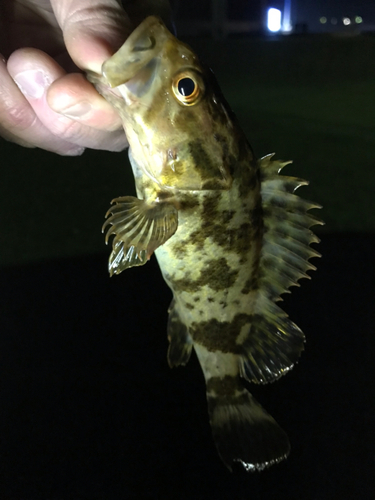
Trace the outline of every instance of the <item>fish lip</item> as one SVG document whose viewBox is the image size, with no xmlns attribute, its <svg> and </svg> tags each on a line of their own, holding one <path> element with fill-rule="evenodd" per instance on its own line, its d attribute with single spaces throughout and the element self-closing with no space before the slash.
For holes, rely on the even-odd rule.
<svg viewBox="0 0 375 500">
<path fill-rule="evenodd" d="M 165 42 L 165 40 L 173 36 L 168 30 L 160 18 L 151 16 L 146 19 L 133 31 L 119 50 L 103 63 L 102 68 L 102 74 L 110 87 L 117 87 L 128 82 L 131 79 L 155 57 L 159 54 Z"/>
<path fill-rule="evenodd" d="M 134 77 L 130 79 L 125 83 L 117 87 L 123 96 L 124 95 L 124 90 L 129 98 L 129 93 L 138 99 L 142 98 L 150 89 L 155 80 L 156 76 L 158 72 L 159 62 L 158 58 L 154 57 L 144 66 L 138 71 Z"/>
</svg>

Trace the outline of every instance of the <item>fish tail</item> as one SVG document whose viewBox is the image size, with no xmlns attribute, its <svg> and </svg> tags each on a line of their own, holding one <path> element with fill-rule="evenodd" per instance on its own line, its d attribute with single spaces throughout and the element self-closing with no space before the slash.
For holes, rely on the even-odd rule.
<svg viewBox="0 0 375 500">
<path fill-rule="evenodd" d="M 262 407 L 255 399 L 242 385 L 238 376 L 226 375 L 222 377 L 213 377 L 206 379 L 208 408 L 213 437 L 218 452 L 225 465 L 231 470 L 234 463 L 238 462 L 248 471 L 260 471 L 286 458 L 290 450 L 289 440 L 286 434 L 271 416 Z"/>
</svg>

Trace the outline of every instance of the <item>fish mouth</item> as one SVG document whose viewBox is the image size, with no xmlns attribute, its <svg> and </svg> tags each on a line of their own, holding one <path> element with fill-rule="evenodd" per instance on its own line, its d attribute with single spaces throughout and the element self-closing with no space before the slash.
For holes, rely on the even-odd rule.
<svg viewBox="0 0 375 500">
<path fill-rule="evenodd" d="M 161 49 L 167 39 L 173 37 L 161 20 L 155 16 L 150 16 L 139 26 L 134 30 L 123 45 L 111 58 L 104 62 L 102 69 L 102 73 L 108 83 L 112 87 L 117 87 L 121 85 L 130 83 L 129 89 L 138 96 L 145 91 L 145 85 L 151 86 L 157 65 L 157 56 L 161 53 Z"/>
<path fill-rule="evenodd" d="M 155 58 L 150 61 L 143 67 L 140 70 L 135 76 L 119 87 L 120 92 L 124 95 L 124 91 L 126 90 L 138 98 L 143 97 L 150 89 L 155 79 L 157 73 L 158 63 L 159 61 Z"/>
</svg>

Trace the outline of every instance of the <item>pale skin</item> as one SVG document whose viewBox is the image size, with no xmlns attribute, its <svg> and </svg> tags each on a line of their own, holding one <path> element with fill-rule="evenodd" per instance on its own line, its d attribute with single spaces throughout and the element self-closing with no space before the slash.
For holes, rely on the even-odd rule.
<svg viewBox="0 0 375 500">
<path fill-rule="evenodd" d="M 114 151 L 120 151 L 128 145 L 117 113 L 96 91 L 83 75 L 84 70 L 100 73 L 102 63 L 112 55 L 122 44 L 131 30 L 129 18 L 116 0 L 0 0 L 0 136 L 25 147 L 38 147 L 62 155 L 80 155 L 86 147 Z"/>
</svg>

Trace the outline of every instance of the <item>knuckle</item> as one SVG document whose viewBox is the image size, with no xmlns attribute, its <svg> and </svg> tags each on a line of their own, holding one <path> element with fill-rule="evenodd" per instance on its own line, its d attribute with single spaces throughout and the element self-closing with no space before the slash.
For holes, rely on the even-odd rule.
<svg viewBox="0 0 375 500">
<path fill-rule="evenodd" d="M 63 119 L 57 120 L 54 124 L 54 128 L 53 133 L 68 142 L 75 143 L 81 139 L 84 134 L 83 133 L 81 124 L 73 120 L 68 119 L 64 117 Z"/>
<path fill-rule="evenodd" d="M 37 119 L 37 118 L 33 110 L 28 107 L 21 104 L 13 104 L 5 107 L 5 109 L 1 112 L 0 110 L 0 119 L 3 125 L 4 126 L 10 129 L 11 132 L 18 133 L 16 131 L 23 132 L 33 127 Z"/>
</svg>

